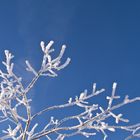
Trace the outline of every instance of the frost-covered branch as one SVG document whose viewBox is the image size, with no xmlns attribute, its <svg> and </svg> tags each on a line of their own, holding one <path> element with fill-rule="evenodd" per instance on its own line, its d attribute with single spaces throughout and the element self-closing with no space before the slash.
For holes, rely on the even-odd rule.
<svg viewBox="0 0 140 140">
<path fill-rule="evenodd" d="M 113 83 L 111 95 L 106 97 L 106 100 L 108 104 L 107 106 L 102 106 L 99 104 L 92 102 L 91 99 L 94 98 L 105 91 L 105 89 L 100 89 L 98 90 L 96 85 L 94 82 L 92 91 L 89 94 L 87 90 L 85 90 L 78 96 L 74 98 L 70 98 L 66 103 L 45 108 L 40 111 L 33 114 L 32 112 L 32 108 L 30 104 L 31 100 L 28 96 L 31 89 L 35 84 L 39 77 L 44 76 L 55 77 L 58 75 L 58 71 L 66 67 L 70 63 L 70 58 L 67 58 L 65 62 L 61 65 L 61 60 L 67 46 L 63 45 L 59 54 L 56 58 L 52 58 L 52 52 L 54 52 L 52 46 L 54 42 L 50 41 L 47 46 L 43 41 L 40 44 L 43 53 L 43 57 L 39 71 L 32 67 L 32 66 L 28 60 L 25 61 L 27 67 L 26 70 L 34 74 L 34 77 L 26 88 L 23 83 L 22 78 L 17 76 L 14 72 L 14 63 L 12 63 L 13 56 L 7 49 L 5 52 L 6 59 L 3 63 L 6 69 L 6 73 L 0 70 L 0 124 L 4 124 L 5 121 L 8 124 L 7 129 L 3 129 L 0 133 L 0 139 L 3 140 L 11 139 L 14 140 L 38 140 L 44 138 L 51 140 L 55 137 L 56 140 L 63 140 L 69 137 L 77 135 L 82 135 L 86 138 L 91 137 L 95 137 L 97 133 L 101 133 L 103 135 L 103 139 L 106 140 L 108 136 L 107 131 L 115 132 L 117 128 L 123 131 L 127 131 L 131 134 L 125 139 L 140 138 L 140 132 L 139 134 L 140 127 L 140 123 L 129 125 L 129 119 L 124 118 L 122 112 L 116 114 L 115 110 L 121 107 L 137 101 L 140 101 L 140 97 L 137 97 L 130 99 L 128 95 L 120 102 L 115 104 L 114 101 L 120 98 L 116 93 L 117 83 Z M 57 110 L 63 110 L 65 107 L 68 110 L 75 107 L 82 111 L 81 112 L 63 117 L 58 119 L 55 117 L 50 117 L 50 121 L 42 123 L 46 125 L 38 130 L 38 127 L 41 126 L 38 122 L 35 122 L 35 119 L 43 115 L 47 115 L 48 111 Z M 114 124 L 110 124 L 109 120 L 107 119 L 114 118 Z M 123 125 L 120 125 L 120 122 L 123 122 Z"/>
<path fill-rule="evenodd" d="M 122 114 L 115 114 L 113 111 L 125 105 L 136 101 L 140 101 L 140 97 L 132 98 L 134 99 L 128 99 L 127 97 L 127 103 L 125 97 L 124 101 L 113 106 L 110 105 L 110 103 L 112 104 L 114 99 L 116 99 L 120 96 L 116 96 L 116 98 L 115 98 L 115 94 L 114 92 L 116 89 L 116 83 L 114 83 L 113 86 L 112 90 L 112 94 L 110 98 L 108 96 L 107 99 L 109 98 L 108 105 L 109 106 L 105 109 L 104 109 L 100 106 L 96 104 L 89 105 L 89 104 L 86 100 L 88 99 L 89 95 L 95 95 L 98 93 L 96 92 L 101 93 L 98 91 L 103 91 L 104 90 L 95 91 L 95 93 L 92 93 L 88 95 L 87 96 L 87 91 L 85 90 L 86 92 L 82 92 L 78 98 L 77 95 L 73 102 L 69 102 L 69 106 L 66 104 L 65 103 L 64 107 L 70 107 L 71 105 L 73 106 L 75 105 L 81 108 L 84 108 L 84 111 L 81 113 L 74 116 L 69 116 L 58 121 L 54 123 L 50 123 L 47 127 L 40 132 L 34 135 L 32 139 L 34 140 L 50 134 L 53 132 L 57 133 L 59 135 L 63 135 L 63 137 L 68 137 L 79 134 L 83 135 L 87 137 L 96 135 L 96 133 L 101 132 L 104 136 L 104 140 L 107 138 L 107 135 L 105 131 L 108 130 L 112 132 L 115 132 L 116 129 L 121 129 L 126 131 L 133 132 L 140 127 L 140 124 L 132 125 L 131 126 L 127 125 L 121 126 L 117 125 L 120 121 L 127 123 L 130 121 L 127 119 L 122 118 Z M 77 121 L 79 124 L 73 126 L 61 127 L 65 122 L 71 121 L 72 120 L 77 120 Z M 114 122 L 116 125 L 109 125 L 107 122 L 107 118 L 112 118 L 110 117 L 114 118 Z M 62 130 L 60 131 L 65 130 L 74 130 L 74 132 L 71 132 L 69 135 L 66 131 L 66 133 L 62 133 L 58 131 Z M 50 109 L 60 109 L 62 105 L 52 108 Z M 50 129 L 46 129 L 50 126 L 49 125 L 53 125 L 55 126 Z M 41 115 L 42 112 L 39 112 L 38 115 Z M 49 109 L 44 110 L 47 111 L 49 111 Z M 89 130 L 90 130 L 90 132 L 86 131 Z M 97 115 L 92 115 L 95 114 Z"/>
</svg>

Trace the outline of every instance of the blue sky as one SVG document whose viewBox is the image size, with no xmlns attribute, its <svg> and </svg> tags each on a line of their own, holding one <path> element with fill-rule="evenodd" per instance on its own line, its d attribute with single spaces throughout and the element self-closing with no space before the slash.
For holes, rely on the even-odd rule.
<svg viewBox="0 0 140 140">
<path fill-rule="evenodd" d="M 122 0 L 113 1 L 111 0 L 103 1 L 105 0 L 68 0 L 29 0 L 25 1 L 13 0 L 12 1 L 6 0 L 0 0 L 0 60 L 4 60 L 4 50 L 7 49 L 11 51 L 15 56 L 14 61 L 16 65 L 15 68 L 16 73 L 23 76 L 23 82 L 27 83 L 31 80 L 33 75 L 25 71 L 24 70 L 25 66 L 24 62 L 27 58 L 37 70 L 39 68 L 41 61 L 42 53 L 39 46 L 40 41 L 44 40 L 46 43 L 51 40 L 55 41 L 54 47 L 57 54 L 62 44 L 67 44 L 67 49 L 64 58 L 71 57 L 72 61 L 68 67 L 60 72 L 58 78 L 40 78 L 31 92 L 31 96 L 33 99 L 33 112 L 38 111 L 45 106 L 66 103 L 69 97 L 74 97 L 86 88 L 91 92 L 92 83 L 96 82 L 99 88 L 105 88 L 107 96 L 111 92 L 111 88 L 114 81 L 118 83 L 117 93 L 123 97 L 126 93 L 131 97 L 139 96 L 140 86 L 139 87 L 140 77 L 140 1 Z M 139 117 L 140 113 L 139 108 L 139 102 L 132 105 L 128 105 L 129 109 L 123 108 L 119 111 L 127 111 L 127 117 L 134 122 L 140 121 Z M 117 130 L 117 133 L 111 134 L 109 140 L 113 140 L 124 139 L 125 134 Z M 92 100 L 105 104 L 104 96 L 99 99 Z M 86 138 L 77 136 L 69 139 L 74 140 L 78 139 L 83 140 Z M 55 115 L 59 117 L 64 115 L 64 111 L 60 112 L 60 114 L 53 112 Z M 40 123 L 46 119 L 44 115 L 42 120 L 38 120 Z M 96 140 L 101 139 L 100 135 L 94 138 Z"/>
</svg>

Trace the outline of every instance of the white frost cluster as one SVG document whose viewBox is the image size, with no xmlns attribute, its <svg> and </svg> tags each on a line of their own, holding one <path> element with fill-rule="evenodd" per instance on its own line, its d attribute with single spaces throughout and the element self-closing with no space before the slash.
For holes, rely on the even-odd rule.
<svg viewBox="0 0 140 140">
<path fill-rule="evenodd" d="M 64 44 L 62 47 L 60 53 L 57 58 L 52 59 L 51 54 L 54 50 L 55 49 L 51 49 L 52 46 L 54 42 L 52 41 L 49 42 L 47 46 L 45 46 L 45 44 L 42 40 L 40 44 L 42 50 L 44 54 L 41 67 L 40 72 L 41 76 L 49 76 L 54 77 L 58 75 L 56 74 L 58 73 L 54 72 L 62 69 L 66 67 L 70 62 L 70 58 L 67 58 L 67 59 L 64 64 L 61 65 L 61 59 L 65 51 L 66 47 Z M 33 67 L 32 67 L 28 61 L 29 60 L 26 60 L 27 68 L 27 70 L 33 72 L 37 77 L 38 73 L 38 71 L 37 73 Z"/>
</svg>

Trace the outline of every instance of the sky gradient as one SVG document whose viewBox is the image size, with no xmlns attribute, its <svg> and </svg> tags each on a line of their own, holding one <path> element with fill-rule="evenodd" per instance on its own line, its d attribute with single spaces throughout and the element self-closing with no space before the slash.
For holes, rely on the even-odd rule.
<svg viewBox="0 0 140 140">
<path fill-rule="evenodd" d="M 15 66 L 15 72 L 19 75 L 23 76 L 23 81 L 26 85 L 32 79 L 33 75 L 25 71 L 25 60 L 28 59 L 37 70 L 40 65 L 42 57 L 42 53 L 39 45 L 42 40 L 47 43 L 51 40 L 55 41 L 54 48 L 56 49 L 55 56 L 59 51 L 62 44 L 66 44 L 67 46 L 66 52 L 64 56 L 64 60 L 69 56 L 72 60 L 69 66 L 63 70 L 59 72 L 59 76 L 55 78 L 40 78 L 31 92 L 31 96 L 33 100 L 32 107 L 33 105 L 33 112 L 39 111 L 43 107 L 52 105 L 65 103 L 70 97 L 74 97 L 85 89 L 91 90 L 93 82 L 96 82 L 98 89 L 103 88 L 107 89 L 103 96 L 92 101 L 94 103 L 95 100 L 100 104 L 106 105 L 105 96 L 110 94 L 113 81 L 118 83 L 117 93 L 123 97 L 127 94 L 131 97 L 140 96 L 140 38 L 140 1 L 122 0 L 113 1 L 111 0 L 104 1 L 104 0 L 57 0 L 29 0 L 25 1 L 13 0 L 0 0 L 0 61 L 4 60 L 4 50 L 7 49 L 11 51 L 15 56 L 14 60 Z M 125 118 L 129 118 L 133 122 L 140 122 L 140 103 L 135 103 L 126 107 L 119 110 L 123 112 Z M 108 139 L 109 140 L 123 140 L 127 133 L 122 133 L 118 130 L 116 133 L 112 133 Z M 67 139 L 70 140 L 85 140 L 85 137 L 78 136 Z M 64 115 L 64 110 L 59 114 L 53 111 L 51 115 L 55 114 L 58 118 Z M 95 140 L 101 139 L 102 135 L 96 136 Z M 40 123 L 45 121 L 45 115 L 42 120 L 38 120 Z M 89 140 L 93 140 L 93 137 L 87 139 Z M 76 109 L 72 111 L 76 113 Z"/>
</svg>

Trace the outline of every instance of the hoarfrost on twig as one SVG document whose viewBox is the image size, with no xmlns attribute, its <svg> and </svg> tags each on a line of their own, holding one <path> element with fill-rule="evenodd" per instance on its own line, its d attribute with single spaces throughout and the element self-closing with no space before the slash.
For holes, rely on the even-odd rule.
<svg viewBox="0 0 140 140">
<path fill-rule="evenodd" d="M 24 88 L 22 78 L 17 76 L 13 71 L 14 63 L 11 62 L 14 56 L 6 49 L 5 52 L 6 60 L 2 62 L 6 68 L 6 72 L 0 71 L 0 79 L 1 77 L 0 86 L 0 112 L 1 110 L 0 123 L 6 122 L 7 120 L 9 124 L 7 129 L 2 130 L 3 135 L 0 139 L 3 140 L 9 139 L 18 140 L 38 140 L 44 137 L 49 140 L 52 140 L 52 135 L 56 135 L 56 140 L 63 140 L 69 137 L 77 135 L 82 135 L 86 138 L 91 137 L 95 137 L 97 133 L 103 134 L 103 139 L 106 140 L 108 136 L 107 131 L 115 132 L 117 128 L 119 129 L 130 132 L 130 136 L 127 137 L 126 140 L 133 138 L 140 138 L 140 123 L 132 125 L 127 125 L 129 121 L 128 119 L 124 119 L 122 113 L 116 114 L 114 110 L 118 109 L 123 106 L 132 103 L 136 101 L 140 101 L 140 97 L 137 97 L 130 99 L 128 95 L 126 95 L 123 101 L 114 105 L 114 100 L 121 98 L 116 93 L 117 83 L 115 82 L 113 83 L 111 96 L 106 97 L 108 103 L 107 107 L 96 104 L 89 102 L 89 98 L 90 99 L 104 92 L 106 89 L 97 89 L 96 83 L 93 84 L 93 88 L 91 93 L 86 90 L 80 93 L 80 95 L 73 98 L 69 98 L 68 102 L 60 105 L 56 105 L 49 107 L 47 107 L 40 111 L 32 115 L 30 102 L 32 101 L 28 96 L 29 92 L 36 82 L 40 76 L 48 76 L 55 77 L 58 75 L 58 71 L 66 67 L 70 62 L 70 58 L 67 58 L 65 62 L 62 65 L 61 62 L 67 45 L 63 45 L 59 54 L 56 58 L 53 58 L 51 54 L 55 51 L 52 47 L 55 42 L 51 41 L 46 45 L 42 40 L 40 44 L 43 53 L 43 57 L 41 65 L 39 70 L 35 70 L 27 59 L 25 62 L 27 66 L 26 70 L 33 73 L 34 77 L 26 88 L 25 86 Z M 82 111 L 79 113 L 74 114 L 76 115 L 67 116 L 61 119 L 56 119 L 52 116 L 48 122 L 44 122 L 45 126 L 40 130 L 37 128 L 41 125 L 34 121 L 35 118 L 42 115 L 42 114 L 52 110 L 61 109 L 65 108 L 70 109 L 67 107 L 78 107 Z M 114 118 L 114 125 L 110 125 L 107 118 Z M 65 123 L 75 121 L 78 123 L 65 126 L 65 125 Z M 19 108 L 25 110 L 25 115 L 20 114 Z M 121 121 L 122 122 L 126 123 L 126 125 L 119 125 Z"/>
</svg>

